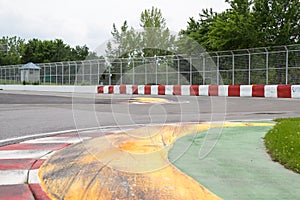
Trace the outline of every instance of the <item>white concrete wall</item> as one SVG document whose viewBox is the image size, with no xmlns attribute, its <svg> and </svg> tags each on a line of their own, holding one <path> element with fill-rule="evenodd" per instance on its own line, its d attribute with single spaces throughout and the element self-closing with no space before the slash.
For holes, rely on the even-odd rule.
<svg viewBox="0 0 300 200">
<path fill-rule="evenodd" d="M 23 91 L 38 91 L 51 92 L 55 92 L 78 93 L 97 93 L 97 86 L 53 86 L 35 85 L 0 85 L 0 89 L 4 90 Z"/>
</svg>

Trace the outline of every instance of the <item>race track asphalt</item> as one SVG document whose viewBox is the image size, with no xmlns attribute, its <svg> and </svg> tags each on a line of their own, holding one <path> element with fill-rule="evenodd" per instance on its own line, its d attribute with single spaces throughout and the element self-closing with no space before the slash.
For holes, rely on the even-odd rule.
<svg viewBox="0 0 300 200">
<path fill-rule="evenodd" d="M 282 117 L 293 117 L 300 116 L 300 99 L 279 99 L 263 98 L 211 97 L 171 96 L 148 96 L 146 97 L 162 98 L 170 100 L 170 103 L 158 104 L 136 104 L 128 103 L 131 98 L 139 96 L 121 95 L 79 94 L 65 93 L 30 92 L 11 91 L 0 91 L 0 140 L 48 132 L 104 126 L 121 126 L 144 124 L 157 124 L 185 122 L 215 121 L 234 120 L 248 120 L 271 119 Z"/>
</svg>

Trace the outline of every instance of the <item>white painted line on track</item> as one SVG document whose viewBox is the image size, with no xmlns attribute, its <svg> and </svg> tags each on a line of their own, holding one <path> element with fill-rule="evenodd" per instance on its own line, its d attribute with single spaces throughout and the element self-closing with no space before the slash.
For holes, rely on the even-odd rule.
<svg viewBox="0 0 300 200">
<path fill-rule="evenodd" d="M 45 144 L 52 143 L 70 143 L 72 144 L 82 142 L 84 140 L 91 139 L 91 137 L 82 137 L 78 138 L 70 137 L 44 137 L 46 138 L 41 138 L 30 140 L 28 140 L 20 143 L 41 143 Z"/>
</svg>

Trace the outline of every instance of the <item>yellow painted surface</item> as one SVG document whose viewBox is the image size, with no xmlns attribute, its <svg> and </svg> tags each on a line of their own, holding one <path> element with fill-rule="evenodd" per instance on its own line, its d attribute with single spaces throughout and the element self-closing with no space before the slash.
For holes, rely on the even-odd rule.
<svg viewBox="0 0 300 200">
<path fill-rule="evenodd" d="M 150 98 L 146 97 L 136 97 L 138 98 L 134 98 L 130 99 L 130 102 L 146 103 L 166 103 L 170 102 L 170 100 L 162 98 L 152 98 L 148 97 Z"/>
<path fill-rule="evenodd" d="M 64 149 L 53 156 L 42 165 L 39 172 L 42 187 L 52 199 L 58 199 L 164 199 L 185 199 L 201 199 L 214 200 L 219 198 L 196 181 L 182 173 L 169 163 L 167 156 L 168 151 L 176 140 L 183 136 L 208 129 L 213 127 L 250 126 L 269 126 L 274 124 L 256 123 L 236 123 L 214 124 L 205 124 L 170 125 L 151 127 L 145 127 L 93 139 L 79 145 L 74 145 Z"/>
</svg>

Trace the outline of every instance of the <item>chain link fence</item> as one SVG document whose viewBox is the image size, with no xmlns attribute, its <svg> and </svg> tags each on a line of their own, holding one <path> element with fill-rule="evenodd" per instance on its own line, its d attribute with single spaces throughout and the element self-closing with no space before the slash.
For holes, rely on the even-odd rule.
<svg viewBox="0 0 300 200">
<path fill-rule="evenodd" d="M 300 84 L 300 45 L 290 45 L 275 47 L 215 52 L 192 56 L 180 56 L 176 55 L 159 57 L 141 58 L 130 58 L 104 59 L 50 63 L 36 64 L 41 68 L 39 82 L 32 84 L 53 85 L 105 85 L 128 84 L 177 85 L 181 84 L 188 85 L 227 84 L 225 85 L 244 84 Z M 0 84 L 23 84 L 21 80 L 21 65 L 13 65 L 9 66 L 0 66 Z"/>
</svg>

